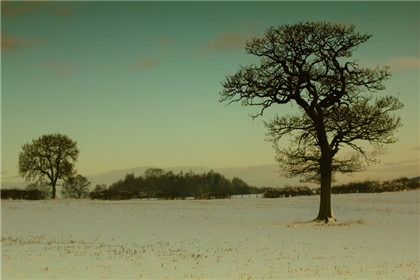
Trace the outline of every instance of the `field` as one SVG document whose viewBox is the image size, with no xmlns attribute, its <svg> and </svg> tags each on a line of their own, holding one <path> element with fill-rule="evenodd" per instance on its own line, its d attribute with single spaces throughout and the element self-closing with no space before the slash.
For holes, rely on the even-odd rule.
<svg viewBox="0 0 420 280">
<path fill-rule="evenodd" d="M 153 201 L 141 200 L 119 201 L 63 200 L 50 201 L 2 201 L 1 212 L 2 279 L 224 279 L 419 279 L 420 255 L 419 239 L 420 190 L 395 193 L 333 195 L 334 211 L 340 222 L 328 225 L 308 222 L 317 215 L 319 196 L 270 199 L 255 198 L 251 199 Z"/>
</svg>

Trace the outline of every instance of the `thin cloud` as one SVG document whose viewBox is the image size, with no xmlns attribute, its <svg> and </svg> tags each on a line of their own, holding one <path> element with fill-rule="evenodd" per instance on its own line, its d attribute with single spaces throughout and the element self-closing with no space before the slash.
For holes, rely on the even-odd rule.
<svg viewBox="0 0 420 280">
<path fill-rule="evenodd" d="M 397 58 L 391 58 L 390 61 L 391 69 L 395 70 L 396 71 L 408 70 L 415 69 L 420 67 L 420 59 L 417 57 L 399 57 Z"/>
<path fill-rule="evenodd" d="M 7 52 L 10 52 L 18 49 L 22 47 L 23 46 L 29 46 L 29 42 L 26 40 L 17 38 L 6 34 L 2 34 L 1 43 L 1 49 Z"/>
<path fill-rule="evenodd" d="M 415 146 L 408 149 L 409 150 L 420 151 L 420 146 Z"/>
<path fill-rule="evenodd" d="M 73 13 L 73 9 L 68 6 L 60 6 L 56 5 L 56 3 L 48 1 L 1 1 L 2 7 L 1 12 L 2 16 L 15 16 L 27 14 L 36 14 L 39 12 L 46 11 L 50 13 L 62 16 L 65 16 Z"/>
<path fill-rule="evenodd" d="M 156 41 L 160 43 L 173 43 L 177 41 L 173 38 L 167 37 L 159 37 L 161 38 L 157 38 Z"/>
<path fill-rule="evenodd" d="M 390 165 L 379 167 L 370 168 L 365 172 L 368 173 L 378 174 L 381 176 L 379 177 L 384 177 L 383 179 L 387 179 L 386 177 L 391 178 L 396 176 L 393 174 L 400 174 L 400 176 L 408 177 L 417 176 L 420 167 L 418 163 L 411 163 L 413 164 L 394 165 Z"/>
<path fill-rule="evenodd" d="M 231 32 L 227 32 L 229 33 L 224 33 L 219 35 L 210 41 L 206 42 L 205 45 L 207 48 L 215 50 L 243 50 L 245 46 L 247 40 L 248 39 L 243 36 L 237 33 Z"/>
<path fill-rule="evenodd" d="M 46 40 L 41 38 L 34 38 L 33 41 L 39 44 L 45 44 L 46 42 Z"/>
<path fill-rule="evenodd" d="M 384 163 L 384 166 L 401 166 L 407 164 L 419 163 L 419 160 L 417 159 L 409 159 L 411 160 L 406 160 L 395 162 L 388 162 Z"/>
<path fill-rule="evenodd" d="M 63 6 L 63 7 L 58 8 L 54 10 L 54 14 L 55 13 L 59 15 L 68 15 L 72 13 L 72 12 L 71 8 L 67 6 Z"/>
<path fill-rule="evenodd" d="M 13 16 L 25 14 L 30 14 L 35 12 L 40 7 L 45 6 L 50 4 L 50 2 L 42 1 L 1 1 L 1 14 L 7 16 Z"/>
<path fill-rule="evenodd" d="M 140 61 L 137 66 L 129 68 L 129 71 L 135 72 L 144 70 L 157 65 L 161 64 L 161 62 L 159 61 Z"/>
<path fill-rule="evenodd" d="M 27 7 L 23 6 L 25 7 L 8 8 L 4 7 L 4 9 L 2 6 L 1 14 L 3 15 L 7 15 L 11 16 L 18 15 L 22 14 L 29 13 L 33 12 L 34 8 L 33 7 L 25 6 Z"/>
<path fill-rule="evenodd" d="M 207 57 L 211 55 L 207 52 L 193 51 L 184 51 L 186 52 L 182 52 L 178 53 L 179 56 L 188 57 Z"/>
<path fill-rule="evenodd" d="M 47 63 L 46 62 L 45 66 L 56 72 L 59 77 L 66 77 L 70 76 L 74 73 L 75 69 L 74 65 L 70 63 L 63 61 L 51 61 Z"/>
<path fill-rule="evenodd" d="M 1 39 L 1 49 L 7 53 L 18 50 L 24 48 L 28 50 L 39 45 L 44 45 L 46 42 L 46 40 L 41 38 L 36 38 L 29 40 L 22 39 L 11 35 L 6 34 L 2 34 Z"/>
</svg>

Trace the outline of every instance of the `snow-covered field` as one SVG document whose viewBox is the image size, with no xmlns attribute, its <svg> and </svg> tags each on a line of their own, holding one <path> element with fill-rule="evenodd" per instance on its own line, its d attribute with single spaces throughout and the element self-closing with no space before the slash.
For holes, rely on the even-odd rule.
<svg viewBox="0 0 420 280">
<path fill-rule="evenodd" d="M 190 200 L 178 201 L 100 201 L 80 200 L 34 201 L 1 201 L 2 279 L 162 279 L 166 278 L 181 279 L 351 279 L 419 279 L 420 255 L 419 246 L 420 190 L 396 193 L 333 195 L 334 211 L 340 222 L 333 225 L 306 223 L 317 215 L 319 196 L 271 199 L 260 198 L 201 201 Z"/>
</svg>

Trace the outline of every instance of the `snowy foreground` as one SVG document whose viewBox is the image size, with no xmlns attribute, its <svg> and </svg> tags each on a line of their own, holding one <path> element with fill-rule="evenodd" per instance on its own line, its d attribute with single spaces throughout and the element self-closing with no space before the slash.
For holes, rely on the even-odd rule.
<svg viewBox="0 0 420 280">
<path fill-rule="evenodd" d="M 419 244 L 420 190 L 397 193 L 333 195 L 334 211 L 340 222 L 332 225 L 306 223 L 317 215 L 319 196 L 270 199 L 261 198 L 200 201 L 97 201 L 83 200 L 31 201 L 2 201 L 1 212 L 2 279 L 162 279 L 166 278 L 183 279 L 413 279 L 419 279 L 420 255 Z"/>
</svg>

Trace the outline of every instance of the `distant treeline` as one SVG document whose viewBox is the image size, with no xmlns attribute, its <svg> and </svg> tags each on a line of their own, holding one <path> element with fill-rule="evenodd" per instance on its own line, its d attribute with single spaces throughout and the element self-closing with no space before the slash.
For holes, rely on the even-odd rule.
<svg viewBox="0 0 420 280">
<path fill-rule="evenodd" d="M 172 171 L 166 172 L 161 169 L 148 169 L 142 176 L 136 177 L 132 174 L 127 174 L 124 179 L 112 184 L 107 188 L 104 186 L 97 186 L 94 192 L 89 193 L 92 199 L 121 199 L 144 198 L 173 199 L 191 197 L 198 199 L 209 199 L 228 198 L 233 195 L 252 194 L 259 194 L 264 193 L 263 197 L 268 198 L 303 196 L 315 195 L 320 193 L 320 189 L 315 189 L 307 187 L 261 188 L 250 186 L 245 182 L 238 178 L 228 179 L 219 173 L 212 171 L 201 174 L 196 174 L 191 171 L 186 173 L 181 172 L 175 175 Z M 374 181 L 368 181 L 344 184 L 332 187 L 332 194 L 359 193 L 370 193 L 391 192 L 418 189 L 420 188 L 420 177 L 410 179 L 402 178 L 384 182 Z"/>
<path fill-rule="evenodd" d="M 332 194 L 359 193 L 371 193 L 392 192 L 409 190 L 420 189 L 420 177 L 410 179 L 406 178 L 400 178 L 388 181 L 381 182 L 377 181 L 370 181 L 370 180 L 362 182 L 350 183 L 343 185 L 336 186 L 332 187 Z M 321 192 L 318 188 L 317 193 Z"/>
<path fill-rule="evenodd" d="M 186 173 L 182 172 L 175 174 L 170 171 L 166 172 L 161 169 L 154 168 L 147 170 L 142 176 L 136 177 L 132 174 L 127 174 L 125 178 L 118 181 L 112 184 L 108 187 L 105 185 L 97 185 L 93 191 L 88 194 L 91 199 L 110 200 L 119 200 L 144 198 L 167 199 L 183 199 L 189 197 L 197 199 L 210 199 L 229 198 L 233 195 L 254 194 L 264 194 L 263 197 L 271 198 L 315 195 L 320 193 L 320 189 L 315 189 L 307 187 L 261 188 L 250 186 L 245 182 L 238 178 L 229 179 L 218 173 L 213 171 L 206 173 L 196 174 L 191 171 Z M 374 181 L 355 182 L 331 187 L 333 194 L 360 193 L 370 193 L 391 192 L 420 189 L 420 177 L 410 179 L 406 178 L 401 178 L 384 182 Z M 19 189 L 1 189 L 1 199 L 14 199 L 37 200 L 50 198 L 48 190 L 46 186 L 40 189 L 35 189 L 30 186 L 25 190 Z"/>
<path fill-rule="evenodd" d="M 261 189 L 249 185 L 239 178 L 228 179 L 219 173 L 212 171 L 200 174 L 196 174 L 191 171 L 186 173 L 182 172 L 175 174 L 171 171 L 165 172 L 163 169 L 153 168 L 145 171 L 142 176 L 136 177 L 132 174 L 127 174 L 125 178 L 112 184 L 107 189 L 105 186 L 97 185 L 94 191 L 89 194 L 92 199 L 114 199 L 147 198 L 171 199 L 180 198 L 193 197 L 197 199 L 227 198 L 232 195 L 251 194 L 262 193 Z"/>
<path fill-rule="evenodd" d="M 389 181 L 380 182 L 378 181 L 374 181 L 354 182 L 337 186 L 333 186 L 331 190 L 333 194 L 363 193 L 370 193 L 393 192 L 418 189 L 420 188 L 420 177 L 410 179 L 406 178 L 401 178 Z M 311 195 L 320 194 L 320 188 L 316 189 L 311 189 L 307 187 L 286 187 L 284 188 L 279 188 L 269 189 L 265 190 L 264 195 L 265 198 L 273 198 L 295 196 L 304 196 Z"/>
</svg>

